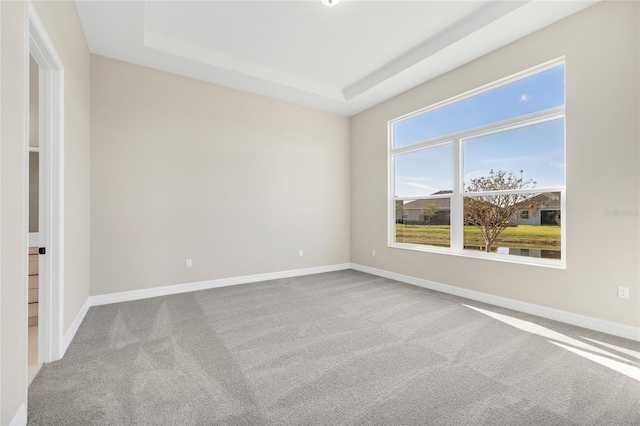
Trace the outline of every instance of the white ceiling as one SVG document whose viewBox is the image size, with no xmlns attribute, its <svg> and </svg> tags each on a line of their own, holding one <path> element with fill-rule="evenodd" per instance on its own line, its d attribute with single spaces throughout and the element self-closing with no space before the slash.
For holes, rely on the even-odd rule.
<svg viewBox="0 0 640 426">
<path fill-rule="evenodd" d="M 345 0 L 333 7 L 324 6 L 319 0 L 288 1 L 75 1 L 90 52 L 343 115 L 352 115 L 572 14 L 598 1 L 485 1 L 379 1 Z"/>
</svg>

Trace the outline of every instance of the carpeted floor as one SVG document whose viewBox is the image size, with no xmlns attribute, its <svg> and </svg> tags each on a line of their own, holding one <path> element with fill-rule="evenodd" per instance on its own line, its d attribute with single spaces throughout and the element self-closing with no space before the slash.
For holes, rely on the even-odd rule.
<svg viewBox="0 0 640 426">
<path fill-rule="evenodd" d="M 221 288 L 91 308 L 63 360 L 44 365 L 29 389 L 28 412 L 29 425 L 134 425 L 157 424 L 180 425 L 477 425 L 640 425 L 640 343 L 626 340 L 349 270 Z"/>
</svg>

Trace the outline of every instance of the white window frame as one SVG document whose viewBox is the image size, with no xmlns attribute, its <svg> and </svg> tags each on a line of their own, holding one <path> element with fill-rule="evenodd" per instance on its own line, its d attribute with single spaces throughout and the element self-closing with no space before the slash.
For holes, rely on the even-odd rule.
<svg viewBox="0 0 640 426">
<path fill-rule="evenodd" d="M 465 140 L 530 126 L 564 118 L 566 130 L 566 105 L 541 111 L 451 134 L 421 141 L 396 148 L 394 139 L 395 135 L 394 128 L 396 124 L 465 99 L 478 95 L 559 66 L 566 66 L 565 58 L 561 57 L 446 100 L 389 121 L 388 130 L 388 247 L 454 255 L 458 256 L 564 269 L 566 268 L 566 166 L 565 169 L 565 187 L 543 187 L 532 189 L 475 192 L 465 193 L 463 189 L 464 179 L 463 145 Z M 528 257 L 468 250 L 464 250 L 463 200 L 466 195 L 476 197 L 514 193 L 520 194 L 529 193 L 535 194 L 560 192 L 561 246 L 561 260 Z M 395 197 L 395 156 L 426 149 L 453 142 L 453 193 L 449 194 L 402 197 Z M 443 247 L 396 242 L 396 201 L 451 198 L 451 234 L 450 247 Z M 565 132 L 564 155 L 566 165 L 566 134 Z"/>
</svg>

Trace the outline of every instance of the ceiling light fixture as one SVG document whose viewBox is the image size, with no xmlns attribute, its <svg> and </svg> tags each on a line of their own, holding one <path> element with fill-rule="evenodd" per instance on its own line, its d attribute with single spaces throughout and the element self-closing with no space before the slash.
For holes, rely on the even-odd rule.
<svg viewBox="0 0 640 426">
<path fill-rule="evenodd" d="M 339 3 L 340 0 L 320 0 L 321 2 L 322 3 L 327 6 L 334 6 Z"/>
</svg>

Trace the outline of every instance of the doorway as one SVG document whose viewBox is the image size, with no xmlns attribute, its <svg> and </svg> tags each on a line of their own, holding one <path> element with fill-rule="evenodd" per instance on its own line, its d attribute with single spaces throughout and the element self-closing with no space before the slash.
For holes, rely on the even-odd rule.
<svg viewBox="0 0 640 426">
<path fill-rule="evenodd" d="M 45 270 L 41 271 L 39 259 L 40 232 L 45 232 L 44 214 L 40 210 L 44 205 L 44 192 L 39 189 L 45 187 L 44 182 L 45 174 L 39 172 L 44 169 L 43 164 L 44 156 L 40 156 L 40 118 L 39 85 L 39 68 L 33 57 L 29 55 L 29 159 L 28 163 L 29 183 L 28 210 L 29 214 L 28 277 L 28 373 L 28 385 L 32 382 L 43 364 L 38 349 L 39 326 L 47 327 L 39 316 L 39 287 L 40 276 L 45 276 Z"/>
<path fill-rule="evenodd" d="M 29 328 L 32 339 L 27 338 L 27 353 L 31 355 L 27 366 L 35 366 L 60 359 L 65 349 L 63 331 L 63 290 L 64 230 L 63 202 L 64 196 L 64 67 L 33 6 L 28 4 L 29 74 L 38 78 L 34 80 L 25 75 L 30 86 L 29 107 L 29 137 L 25 142 L 28 161 L 27 196 L 29 207 L 25 213 L 27 223 L 30 273 L 29 279 L 30 285 L 25 288 L 27 295 L 24 300 L 30 302 L 28 310 L 30 314 L 25 320 L 31 325 L 37 325 L 37 329 Z M 36 368 L 26 368 L 25 379 L 30 383 L 31 370 Z M 37 278 L 37 290 L 34 284 Z"/>
</svg>

